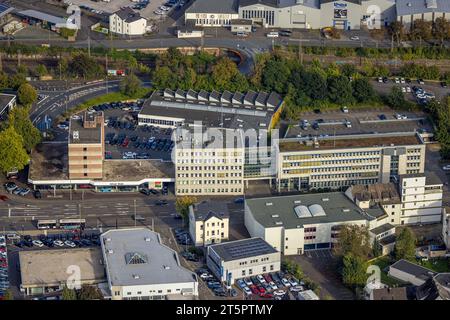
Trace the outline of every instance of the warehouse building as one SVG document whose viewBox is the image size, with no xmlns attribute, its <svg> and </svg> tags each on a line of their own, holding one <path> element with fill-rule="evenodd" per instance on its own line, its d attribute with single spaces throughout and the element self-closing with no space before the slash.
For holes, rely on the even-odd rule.
<svg viewBox="0 0 450 320">
<path fill-rule="evenodd" d="M 450 16 L 450 1 L 446 0 L 396 0 L 396 5 L 397 21 L 401 22 L 408 30 L 411 27 L 414 20 L 421 20 L 430 21 L 434 22 L 438 17 L 444 18 L 448 20 Z"/>
<path fill-rule="evenodd" d="M 374 207 L 364 210 L 360 208 L 342 192 L 333 192 L 329 193 L 311 194 L 245 199 L 245 226 L 252 237 L 260 237 L 269 243 L 272 247 L 286 255 L 299 255 L 309 250 L 326 249 L 332 248 L 337 241 L 341 227 L 346 224 L 365 226 L 371 231 L 373 237 L 384 232 L 379 232 L 376 228 L 381 226 L 384 231 L 386 214 L 380 207 Z M 383 234 L 381 238 L 389 234 Z"/>
<path fill-rule="evenodd" d="M 231 21 L 239 18 L 238 11 L 238 4 L 239 0 L 222 0 L 218 1 L 204 0 L 195 0 L 190 7 L 185 10 L 185 22 L 194 21 L 196 26 L 211 27 L 228 27 L 231 25 Z"/>
<path fill-rule="evenodd" d="M 101 243 L 108 284 L 112 300 L 154 300 L 177 299 L 195 299 L 198 295 L 198 281 L 195 274 L 181 266 L 178 254 L 173 250 L 162 243 L 159 234 L 144 228 L 135 228 L 133 229 L 123 229 L 109 230 L 101 235 Z"/>
<path fill-rule="evenodd" d="M 80 248 L 78 249 L 61 249 L 43 250 L 19 251 L 19 259 L 21 282 L 20 289 L 26 296 L 41 295 L 61 290 L 64 286 L 68 286 L 72 284 L 70 281 L 72 275 L 79 275 L 80 277 L 78 285 L 92 285 L 102 283 L 106 281 L 105 271 L 103 266 L 101 249 L 97 248 Z"/>
<path fill-rule="evenodd" d="M 207 247 L 207 266 L 212 272 L 221 282 L 225 282 L 229 285 L 233 284 L 236 279 L 272 272 L 276 272 L 280 270 L 281 260 L 281 254 L 268 243 L 260 238 L 250 238 L 246 239 L 211 245 Z"/>
<path fill-rule="evenodd" d="M 319 138 L 307 138 L 281 139 L 276 141 L 274 149 L 277 169 L 276 182 L 279 190 L 332 189 L 342 189 L 351 185 L 360 184 L 388 183 L 392 177 L 407 174 L 423 173 L 425 164 L 425 146 L 418 133 L 392 134 L 383 134 L 365 134 L 346 136 L 339 136 Z"/>
<path fill-rule="evenodd" d="M 220 243 L 229 239 L 229 216 L 227 204 L 223 202 L 209 201 L 205 201 L 198 204 L 189 206 L 189 233 L 194 242 L 195 246 L 206 246 L 211 244 Z"/>
</svg>

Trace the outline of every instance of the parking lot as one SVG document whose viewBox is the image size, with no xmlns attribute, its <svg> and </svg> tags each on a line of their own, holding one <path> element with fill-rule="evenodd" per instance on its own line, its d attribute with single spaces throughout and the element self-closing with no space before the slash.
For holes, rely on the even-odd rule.
<svg viewBox="0 0 450 320">
<path fill-rule="evenodd" d="M 6 292 L 9 288 L 10 284 L 9 285 L 8 266 L 8 256 L 6 243 L 6 239 L 4 235 L 0 235 L 0 299 L 1 301 Z"/>
<path fill-rule="evenodd" d="M 394 132 L 432 132 L 432 126 L 424 113 L 405 112 L 397 113 L 388 108 L 380 108 L 376 110 L 349 110 L 347 114 L 339 110 L 319 112 L 320 111 L 303 113 L 300 123 L 290 125 L 285 134 L 286 138 L 304 137 L 309 135 L 320 136 L 320 135 L 327 136 L 353 134 L 385 133 Z M 307 125 L 304 125 L 305 121 L 307 121 Z"/>
</svg>

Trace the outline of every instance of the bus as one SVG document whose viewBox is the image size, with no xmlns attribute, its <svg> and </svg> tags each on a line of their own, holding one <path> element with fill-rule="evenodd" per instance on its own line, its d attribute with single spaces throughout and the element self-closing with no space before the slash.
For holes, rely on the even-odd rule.
<svg viewBox="0 0 450 320">
<path fill-rule="evenodd" d="M 86 222 L 85 219 L 60 219 L 59 222 L 59 226 L 61 229 L 65 229 L 69 230 L 74 229 L 84 229 L 85 227 Z"/>
<path fill-rule="evenodd" d="M 56 229 L 57 227 L 57 220 L 38 220 L 37 224 L 37 228 L 40 229 Z"/>
</svg>

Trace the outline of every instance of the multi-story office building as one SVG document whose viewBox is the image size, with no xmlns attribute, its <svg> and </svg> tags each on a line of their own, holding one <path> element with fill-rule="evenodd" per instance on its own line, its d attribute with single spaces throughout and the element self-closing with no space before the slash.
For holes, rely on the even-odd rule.
<svg viewBox="0 0 450 320">
<path fill-rule="evenodd" d="M 274 148 L 277 170 L 276 179 L 278 190 L 285 189 L 289 190 L 320 189 L 337 189 L 356 184 L 388 183 L 392 177 L 404 174 L 415 174 L 424 172 L 425 154 L 425 146 L 416 133 L 409 134 L 378 134 L 343 136 L 309 139 L 283 139 L 275 141 Z"/>
<path fill-rule="evenodd" d="M 261 274 L 271 272 L 276 272 L 280 270 L 281 260 L 281 254 L 268 243 L 260 238 L 245 239 L 207 246 L 207 266 L 218 279 L 230 285 L 237 279 Z"/>
<path fill-rule="evenodd" d="M 109 230 L 101 235 L 101 243 L 108 284 L 112 300 L 162 300 L 170 298 L 188 298 L 195 299 L 198 295 L 198 281 L 195 274 L 181 266 L 179 258 L 175 251 L 161 243 L 160 235 L 145 228 L 123 229 Z"/>
<path fill-rule="evenodd" d="M 229 235 L 229 217 L 227 204 L 223 202 L 208 201 L 189 206 L 189 233 L 196 246 L 204 246 L 217 243 L 220 243 L 228 239 Z"/>
<path fill-rule="evenodd" d="M 72 117 L 69 124 L 68 159 L 68 167 L 69 179 L 102 179 L 103 175 L 104 143 L 104 116 L 102 112 L 85 112 L 82 117 L 78 116 L 76 118 Z"/>
<path fill-rule="evenodd" d="M 138 12 L 135 12 L 132 8 L 128 7 L 124 7 L 109 16 L 109 24 L 110 32 L 123 35 L 141 35 L 146 34 L 147 20 L 141 16 Z"/>
<path fill-rule="evenodd" d="M 241 132 L 237 131 L 221 129 L 212 131 L 208 130 L 198 140 L 196 136 L 187 140 L 185 135 L 183 140 L 179 139 L 182 135 L 177 135 L 177 140 L 175 146 L 174 158 L 175 168 L 175 189 L 177 195 L 185 195 L 190 194 L 197 195 L 234 195 L 243 194 L 244 190 L 244 158 L 245 152 Z M 216 132 L 216 136 L 211 134 Z M 227 141 L 232 141 L 229 145 Z"/>
</svg>

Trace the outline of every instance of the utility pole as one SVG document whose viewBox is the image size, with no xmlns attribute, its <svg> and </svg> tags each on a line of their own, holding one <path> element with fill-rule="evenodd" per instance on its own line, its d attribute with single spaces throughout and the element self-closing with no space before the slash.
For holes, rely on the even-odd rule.
<svg viewBox="0 0 450 320">
<path fill-rule="evenodd" d="M 108 57 L 107 52 L 105 56 L 106 60 L 106 94 L 108 94 Z"/>
<path fill-rule="evenodd" d="M 135 227 L 134 225 L 135 229 L 137 227 L 137 223 L 136 210 L 136 199 L 134 199 L 134 219 Z"/>
<path fill-rule="evenodd" d="M 78 204 L 79 212 L 80 227 L 79 230 L 79 236 L 81 239 L 81 228 L 82 230 L 81 224 L 82 226 L 81 217 L 82 216 L 81 209 L 81 203 Z"/>
<path fill-rule="evenodd" d="M 91 50 L 90 35 L 90 29 L 88 29 L 88 56 L 91 57 Z"/>
</svg>

